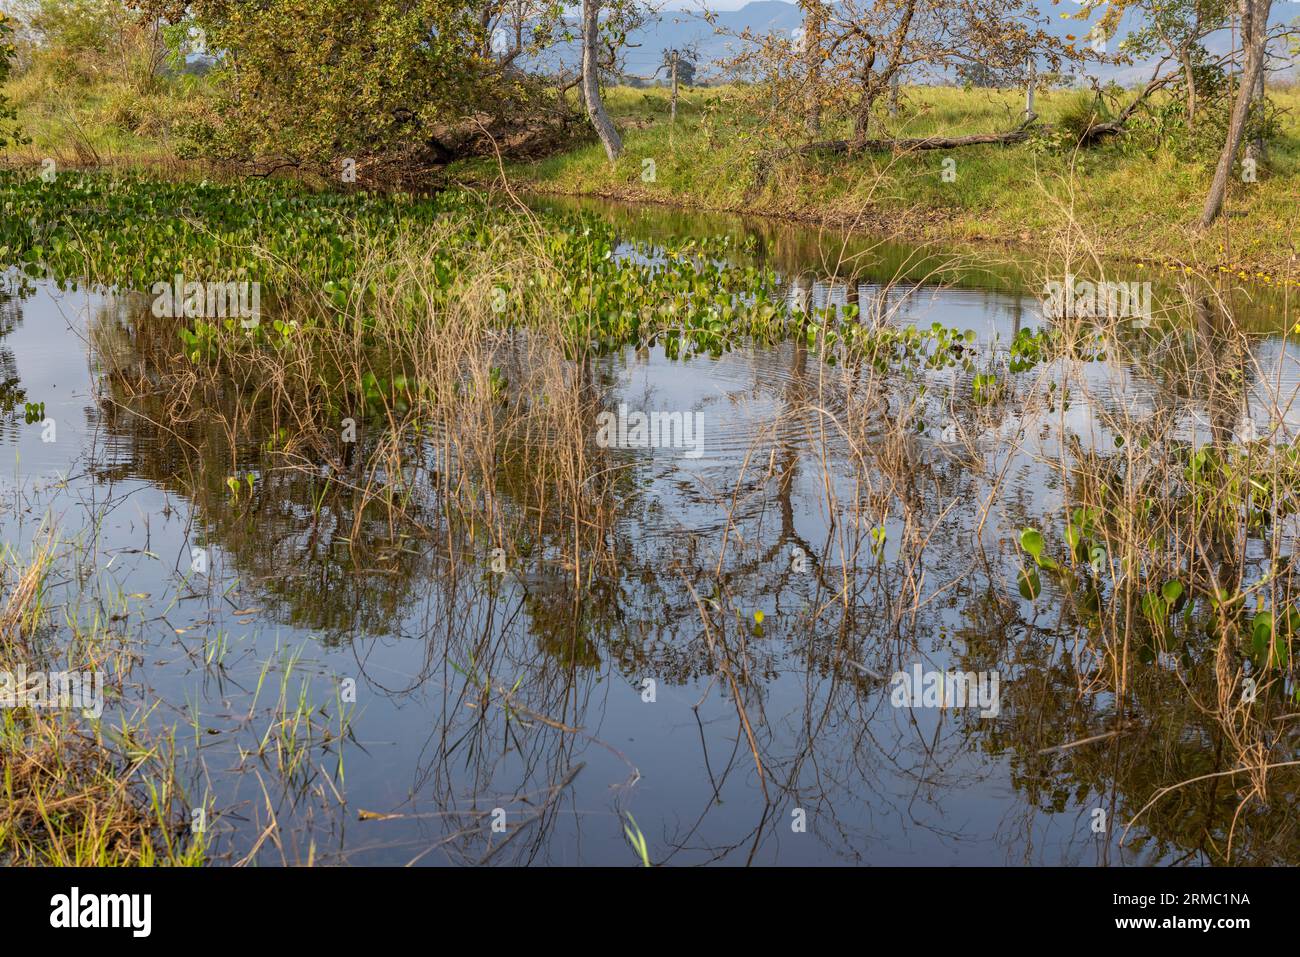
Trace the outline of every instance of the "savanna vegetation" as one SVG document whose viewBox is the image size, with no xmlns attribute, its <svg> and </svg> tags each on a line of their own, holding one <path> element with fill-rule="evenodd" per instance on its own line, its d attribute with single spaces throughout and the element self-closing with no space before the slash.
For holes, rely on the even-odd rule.
<svg viewBox="0 0 1300 957">
<path fill-rule="evenodd" d="M 9 149 L 10 161 L 84 165 L 128 160 L 167 163 L 202 159 L 254 174 L 291 171 L 337 185 L 486 186 L 504 178 L 518 187 L 889 228 L 923 238 L 994 240 L 1029 246 L 1064 219 L 1077 219 L 1108 255 L 1291 274 L 1299 128 L 1286 55 L 1293 38 L 1285 26 L 1267 27 L 1271 4 L 1116 0 L 1087 4 L 1076 14 L 1078 33 L 1063 38 L 1044 29 L 1045 12 L 1017 0 L 979 0 L 953 5 L 916 0 L 830 7 L 806 0 L 806 34 L 733 37 L 734 58 L 709 69 L 728 83 L 687 90 L 618 86 L 628 32 L 645 23 L 648 11 L 628 2 L 586 4 L 581 18 L 542 3 L 465 6 L 438 2 L 360 10 L 353 4 L 315 4 L 308 20 L 272 5 L 231 3 L 125 6 L 118 0 L 29 0 L 19 11 L 14 73 L 6 88 L 29 142 Z M 1127 88 L 1080 81 L 1091 68 L 1144 61 L 1156 63 L 1148 82 Z M 1210 37 L 1239 26 L 1238 47 L 1212 55 Z M 1145 27 L 1109 41 L 1124 14 L 1141 17 Z M 948 82 L 917 84 L 918 74 L 946 71 Z M 440 38 L 437 48 L 417 42 L 429 30 Z"/>
<path fill-rule="evenodd" d="M 1086 7 L 1101 41 L 1126 10 L 1150 23 L 1120 50 L 1049 32 L 1025 0 L 805 1 L 802 37 L 748 37 L 717 87 L 643 90 L 618 85 L 621 52 L 648 12 L 634 3 L 455 3 L 27 0 L 0 22 L 0 232 L 2 409 L 17 429 L 53 422 L 7 352 L 24 301 L 44 301 L 87 358 L 72 425 L 91 448 L 34 487 L 20 463 L 1 517 L 17 537 L 43 512 L 43 535 L 4 556 L 0 668 L 107 670 L 111 718 L 8 707 L 0 718 L 0 863 L 126 864 L 348 860 L 342 820 L 372 828 L 359 847 L 477 863 L 542 854 L 588 745 L 627 776 L 585 792 L 614 810 L 597 823 L 635 863 L 733 859 L 750 835 L 674 833 L 631 817 L 641 751 L 601 740 L 602 705 L 656 674 L 712 740 L 702 804 L 756 810 L 754 850 L 795 802 L 823 809 L 830 855 L 868 826 L 834 817 L 884 774 L 916 757 L 934 791 L 962 791 L 964 774 L 1006 776 L 1016 807 L 1054 819 L 1102 804 L 1132 831 L 1136 862 L 1293 863 L 1300 859 L 1295 746 L 1300 598 L 1292 560 L 1300 505 L 1300 458 L 1288 402 L 1300 149 L 1296 91 L 1263 81 L 1269 3 L 1136 0 Z M 881 764 L 857 731 L 876 724 L 885 676 L 932 652 L 964 670 L 1005 670 L 1009 690 L 992 722 L 960 715 L 918 744 L 907 724 Z M 645 371 L 685 392 L 705 381 L 723 467 L 695 472 L 597 439 L 593 423 Z M 694 222 L 647 237 L 594 212 L 545 206 L 544 192 L 783 216 L 856 230 L 794 241 L 775 224 L 713 233 Z M 1156 286 L 1155 310 L 1135 321 L 1096 303 L 1046 312 L 1037 293 L 1052 279 L 1105 287 L 1118 274 Z M 1070 74 L 1129 54 L 1161 60 L 1153 79 L 1137 88 L 1074 84 Z M 374 808 L 348 796 L 392 727 L 420 753 L 366 793 Z M 979 301 L 981 324 L 917 320 L 918 300 L 958 289 Z M 367 716 L 342 689 L 359 675 L 376 711 L 393 700 L 418 722 L 354 734 Z M 202 285 L 257 284 L 261 309 L 247 317 L 205 308 Z M 118 495 L 158 494 L 158 511 L 109 532 Z M 144 561 L 160 595 L 125 586 L 111 566 Z M 1206 40 L 1236 21 L 1242 50 L 1215 57 Z M 484 829 L 495 806 L 519 815 L 506 839 Z M 184 561 L 155 551 L 153 522 Z M 935 762 L 949 748 L 990 765 Z M 58 519 L 86 513 L 81 533 L 60 531 Z M 373 674 L 365 652 L 391 639 Z M 991 300 L 994 272 L 1015 301 Z M 536 68 L 554 50 L 573 60 Z"/>
</svg>

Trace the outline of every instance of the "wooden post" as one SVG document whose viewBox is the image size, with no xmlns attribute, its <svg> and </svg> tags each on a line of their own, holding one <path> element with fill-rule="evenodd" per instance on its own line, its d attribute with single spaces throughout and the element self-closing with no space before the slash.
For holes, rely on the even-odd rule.
<svg viewBox="0 0 1300 957">
<path fill-rule="evenodd" d="M 674 126 L 676 120 L 678 100 L 678 71 L 679 51 L 675 50 L 671 50 L 671 122 Z"/>
<path fill-rule="evenodd" d="M 1267 63 L 1267 52 L 1265 48 L 1264 56 L 1265 60 L 1260 66 L 1258 79 L 1253 96 L 1253 104 L 1261 104 L 1265 96 L 1265 74 Z M 1247 145 L 1245 156 L 1257 162 L 1263 161 L 1265 152 L 1265 143 L 1262 137 L 1258 137 Z"/>
</svg>

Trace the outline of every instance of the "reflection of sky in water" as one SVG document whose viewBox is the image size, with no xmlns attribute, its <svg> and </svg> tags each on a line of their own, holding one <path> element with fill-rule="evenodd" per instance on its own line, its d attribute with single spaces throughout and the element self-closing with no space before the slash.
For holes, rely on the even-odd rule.
<svg viewBox="0 0 1300 957">
<path fill-rule="evenodd" d="M 464 604 L 451 607 L 446 557 L 426 550 L 379 625 L 325 640 L 301 616 L 345 579 L 353 586 L 369 572 L 349 566 L 346 552 L 323 564 L 307 548 L 310 509 L 268 507 L 251 519 L 218 498 L 197 510 L 178 475 L 157 474 L 166 440 L 97 398 L 86 321 L 113 301 L 40 289 L 13 307 L 21 313 L 0 345 L 11 352 L 28 401 L 42 401 L 60 431 L 51 445 L 15 411 L 3 422 L 5 541 L 24 552 L 47 514 L 71 537 L 97 540 L 95 575 L 108 590 L 128 596 L 133 614 L 122 640 L 139 643 L 159 722 L 186 722 L 197 707 L 202 735 L 183 743 L 205 768 L 216 805 L 238 809 L 221 827 L 239 857 L 257 835 L 262 786 L 254 775 L 229 773 L 269 721 L 250 699 L 264 663 L 302 653 L 291 687 L 303 677 L 331 713 L 338 678 L 358 678 L 358 714 L 345 752 L 347 806 L 341 808 L 318 778 L 322 800 L 277 798 L 288 858 L 303 859 L 312 840 L 319 860 L 405 863 L 478 814 L 502 805 L 523 820 L 547 787 L 580 761 L 586 764 L 546 820 L 493 862 L 630 863 L 619 814 L 631 810 L 659 860 L 787 863 L 1096 863 L 1104 854 L 1087 829 L 1088 787 L 1053 814 L 1035 809 L 1023 797 L 1024 763 L 970 713 L 894 709 L 886 683 L 873 682 L 850 662 L 885 675 L 918 661 L 933 669 L 997 666 L 1009 696 L 1004 718 L 1034 706 L 1015 699 L 1017 682 L 1055 659 L 1028 639 L 1054 634 L 1054 609 L 996 606 L 1015 567 L 1002 546 L 1025 521 L 1059 507 L 1061 493 L 1045 463 L 1057 454 L 1060 425 L 1090 447 L 1107 448 L 1113 413 L 1148 414 L 1166 400 L 1152 381 L 1113 363 L 1080 363 L 1029 372 L 1068 380 L 1079 398 L 1068 409 L 1013 411 L 984 423 L 962 411 L 970 374 L 928 373 L 927 427 L 909 447 L 907 472 L 934 536 L 909 577 L 898 567 L 904 524 L 878 500 L 901 477 L 858 473 L 839 425 L 854 394 L 848 370 L 824 366 L 791 343 L 672 363 L 658 347 L 606 359 L 615 383 L 609 402 L 643 410 L 701 411 L 706 423 L 705 456 L 693 461 L 670 449 L 621 452 L 635 479 L 615 534 L 626 546 L 619 575 L 588 610 L 575 601 L 560 575 L 536 569 L 509 578 L 493 601 L 476 569 L 464 581 Z M 765 813 L 752 756 L 712 660 L 688 583 L 701 589 L 720 561 L 743 620 L 763 610 L 766 624 L 730 652 L 751 679 L 743 695 L 765 757 L 772 803 Z M 885 304 L 900 321 L 975 329 L 984 348 L 1009 343 L 1018 322 L 1037 326 L 1032 300 L 980 290 L 928 290 Z M 505 644 L 494 678 L 508 686 L 521 677 L 539 710 L 582 733 L 514 726 L 527 745 L 512 744 L 497 707 L 481 740 L 468 724 L 477 714 L 461 694 L 473 641 L 487 635 Z M 935 434 L 951 414 L 977 429 L 984 470 L 968 471 Z M 1282 368 L 1284 420 L 1294 426 L 1295 358 L 1273 340 L 1255 350 L 1261 369 Z M 865 580 L 850 599 L 858 625 L 840 636 L 832 624 L 845 563 Z M 258 565 L 237 544 L 250 526 L 289 558 Z M 191 546 L 212 547 L 208 580 L 183 581 Z M 1014 459 L 975 542 L 970 530 L 1007 455 Z M 535 675 L 571 673 L 577 678 L 557 700 L 530 686 Z M 877 520 L 888 530 L 880 580 L 863 541 Z M 487 854 L 486 825 L 456 844 L 472 860 Z M 590 637 L 595 660 L 571 669 L 561 658 Z M 918 615 L 892 622 L 889 610 L 917 588 Z M 204 667 L 205 640 L 228 642 L 222 668 Z M 795 547 L 813 558 L 817 575 L 788 574 Z M 810 835 L 795 835 L 787 824 L 795 806 L 808 811 Z M 410 815 L 395 821 L 357 822 L 357 809 Z M 641 701 L 640 682 L 657 678 L 657 702 Z M 1252 412 L 1262 409 L 1263 379 L 1253 379 Z M 466 735 L 492 760 L 468 761 Z M 71 476 L 65 489 L 44 487 L 52 472 Z M 1177 425 L 1191 438 L 1197 402 Z M 863 287 L 864 311 L 880 287 Z M 422 863 L 449 859 L 436 849 Z"/>
</svg>

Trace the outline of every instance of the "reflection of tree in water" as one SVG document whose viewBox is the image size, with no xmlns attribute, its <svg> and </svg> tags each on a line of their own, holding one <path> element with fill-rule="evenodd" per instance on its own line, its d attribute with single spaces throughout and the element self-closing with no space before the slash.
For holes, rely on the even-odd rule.
<svg viewBox="0 0 1300 957">
<path fill-rule="evenodd" d="M 1094 676 L 1064 650 L 1087 626 L 1067 607 L 1050 630 L 1027 620 L 1009 594 L 1006 556 L 956 550 L 981 503 L 967 464 L 885 447 L 892 440 L 860 422 L 856 460 L 834 447 L 829 499 L 809 503 L 801 472 L 822 483 L 821 412 L 871 405 L 856 393 L 855 369 L 828 380 L 811 371 L 807 348 L 790 344 L 777 350 L 789 367 L 778 383 L 755 383 L 778 402 L 777 426 L 754 434 L 753 469 L 707 495 L 683 485 L 677 493 L 711 521 L 676 529 L 638 489 L 654 466 L 635 453 L 607 450 L 628 475 L 615 522 L 602 529 L 590 575 L 575 583 L 568 529 L 538 519 L 527 507 L 526 457 L 504 456 L 499 491 L 520 561 L 500 576 L 485 561 L 492 542 L 447 514 L 418 441 L 405 444 L 401 507 L 329 480 L 323 463 L 279 463 L 260 448 L 270 436 L 254 416 L 237 440 L 212 421 L 173 422 L 159 394 L 132 395 L 108 377 L 104 425 L 133 449 L 132 472 L 191 501 L 203 542 L 220 546 L 238 575 L 263 591 L 273 617 L 344 644 L 358 635 L 395 635 L 423 641 L 423 669 L 400 680 L 363 671 L 371 685 L 392 697 L 432 695 L 436 716 L 411 791 L 446 814 L 416 840 L 467 861 L 483 859 L 481 813 L 497 805 L 531 816 L 525 836 L 490 860 L 550 860 L 549 837 L 576 824 L 561 809 L 557 786 L 606 787 L 582 777 L 579 766 L 613 747 L 598 736 L 608 683 L 632 695 L 642 677 L 701 692 L 700 729 L 689 756 L 704 755 L 709 779 L 698 809 L 678 809 L 677 824 L 659 836 L 673 858 L 745 860 L 773 851 L 793 805 L 811 810 L 813 834 L 833 856 L 869 861 L 871 845 L 902 828 L 927 826 L 952 843 L 980 838 L 936 822 L 950 797 L 992 772 L 967 760 L 970 749 L 1008 758 L 1012 783 L 1031 808 L 1054 814 L 1114 799 L 1116 825 L 1138 811 L 1158 788 L 1223 769 L 1222 736 L 1171 675 L 1148 668 L 1130 689 L 1129 714 L 1144 716 L 1144 727 L 1094 747 L 1039 751 L 1113 729 L 1113 704 L 1105 693 L 1081 693 Z M 1004 671 L 1002 716 L 991 721 L 952 711 L 928 738 L 888 706 L 888 687 L 877 678 L 944 652 L 961 670 Z M 1232 779 L 1219 777 L 1153 806 L 1134 833 L 1133 847 L 1156 857 L 1221 860 L 1238 801 Z M 906 527 L 944 543 L 925 551 L 925 572 L 932 583 L 962 582 L 941 600 L 907 612 L 916 570 L 870 559 L 869 533 L 881 508 L 908 511 Z M 1279 776 L 1270 803 L 1255 802 L 1236 818 L 1235 860 L 1280 861 L 1300 858 L 1288 816 L 1294 782 Z M 600 366 L 589 371 L 592 408 L 608 407 L 613 374 Z M 816 542 L 797 520 L 811 504 L 834 517 Z M 251 471 L 260 476 L 251 494 L 232 496 L 225 478 Z M 362 427 L 354 460 L 366 461 L 383 430 Z M 789 558 L 794 547 L 808 555 L 809 573 L 795 574 Z M 756 606 L 776 610 L 760 628 L 751 618 Z M 895 413 L 885 404 L 860 414 L 879 420 Z M 1191 690 L 1211 694 L 1203 668 Z M 743 799 L 746 815 L 719 818 Z M 752 726 L 757 756 L 751 753 L 743 722 Z M 104 337 L 131 335 L 116 321 Z M 618 754 L 632 778 L 635 756 Z M 922 824 L 917 802 L 935 812 Z M 233 419 L 238 395 L 222 409 Z"/>
<path fill-rule="evenodd" d="M 1017 679 L 1004 685 L 1002 718 L 995 722 L 974 722 L 973 730 L 980 747 L 992 754 L 1008 753 L 1012 783 L 1031 806 L 1053 814 L 1069 813 L 1067 830 L 1077 854 L 1095 856 L 1098 863 L 1120 863 L 1116 850 L 1122 839 L 1126 860 L 1214 864 L 1280 864 L 1300 860 L 1300 841 L 1294 814 L 1297 777 L 1290 767 L 1270 772 L 1267 800 L 1244 800 L 1247 776 L 1227 774 L 1239 765 L 1216 717 L 1201 705 L 1218 694 L 1212 661 L 1177 674 L 1149 663 L 1132 668 L 1122 721 L 1111 692 L 1080 690 L 1096 684 L 1096 664 L 1060 652 L 1077 634 L 1069 627 L 1047 633 L 1025 624 L 1026 639 L 1019 643 Z M 1098 841 L 1089 828 L 1091 809 L 1104 809 L 1109 822 L 1105 839 Z M 1291 757 L 1290 748 L 1279 747 L 1277 761 Z M 1065 748 L 1060 746 L 1080 740 L 1093 743 Z M 1125 828 L 1141 812 L 1126 840 Z M 1161 790 L 1192 781 L 1161 796 Z"/>
<path fill-rule="evenodd" d="M 15 355 L 6 340 L 22 321 L 21 299 L 30 294 L 30 288 L 24 283 L 7 278 L 0 278 L 0 412 L 12 414 L 23 405 L 27 397 L 18 374 Z"/>
</svg>

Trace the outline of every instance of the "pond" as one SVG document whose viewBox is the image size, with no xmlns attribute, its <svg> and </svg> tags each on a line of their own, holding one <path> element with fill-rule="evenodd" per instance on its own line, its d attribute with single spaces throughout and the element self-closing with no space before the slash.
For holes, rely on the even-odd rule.
<svg viewBox="0 0 1300 957">
<path fill-rule="evenodd" d="M 1038 284 L 1011 251 L 955 254 L 780 224 L 599 204 L 622 236 L 652 244 L 689 235 L 732 237 L 727 257 L 773 268 L 796 311 L 855 303 L 871 324 L 968 330 L 976 363 L 881 376 L 823 353 L 798 336 L 677 359 L 663 340 L 607 350 L 583 374 L 623 440 L 605 449 L 618 483 L 573 518 L 596 529 L 580 548 L 520 521 L 522 545 L 505 552 L 419 487 L 384 517 L 324 495 L 319 462 L 276 460 L 254 430 L 174 414 L 176 406 L 122 388 L 114 371 L 134 367 L 149 349 L 146 296 L 60 287 L 9 271 L 0 303 L 0 375 L 4 379 L 2 532 L 14 556 L 25 557 L 52 528 L 73 556 L 50 589 L 51 637 L 71 621 L 95 621 L 115 642 L 104 724 L 143 715 L 152 728 L 170 728 L 188 804 L 205 808 L 209 858 L 218 863 L 639 865 L 638 840 L 653 864 L 1300 864 L 1294 769 L 1274 766 L 1260 794 L 1238 756 L 1247 749 L 1211 705 L 1229 667 L 1256 673 L 1206 635 L 1204 603 L 1179 605 L 1168 633 L 1088 608 L 1099 589 L 1050 572 L 1091 519 L 1068 521 L 1108 465 L 1142 455 L 1133 422 L 1178 446 L 1288 447 L 1300 425 L 1297 363 L 1282 293 L 1234 294 L 1229 304 L 1251 337 L 1224 335 L 1212 314 L 1129 353 L 1084 354 L 989 378 L 1023 331 L 1046 327 Z M 1296 521 L 1280 507 L 1262 534 L 1244 534 L 1234 570 L 1243 589 L 1288 575 Z M 1290 723 L 1276 720 L 1263 740 L 1271 765 L 1296 758 Z M 458 545 L 435 544 L 415 529 L 456 524 Z M 677 414 L 635 440 L 637 413 Z M 430 473 L 447 468 L 436 433 L 426 437 Z M 512 509 L 510 475 L 487 507 Z M 1277 673 L 1286 715 L 1292 690 L 1286 667 Z M 1157 304 L 1180 287 L 1155 277 Z M 1084 547 L 1094 573 L 1109 563 Z M 1092 464 L 1085 480 L 1065 460 Z M 538 199 L 539 211 L 575 205 Z"/>
</svg>

